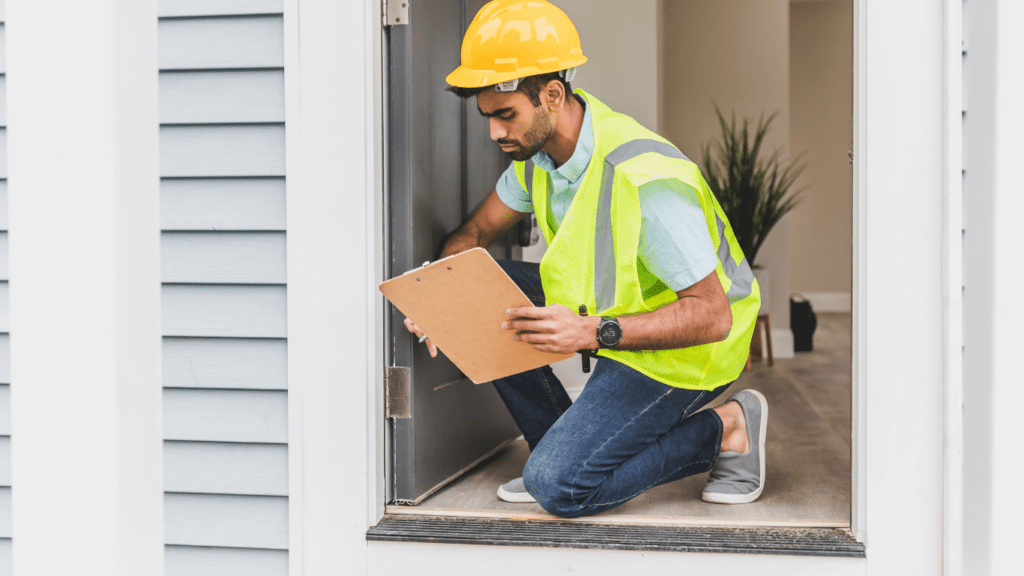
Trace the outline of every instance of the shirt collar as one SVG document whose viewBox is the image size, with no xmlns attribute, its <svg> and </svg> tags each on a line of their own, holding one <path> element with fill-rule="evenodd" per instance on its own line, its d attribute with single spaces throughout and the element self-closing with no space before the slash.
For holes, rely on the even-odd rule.
<svg viewBox="0 0 1024 576">
<path fill-rule="evenodd" d="M 590 107 L 584 101 L 580 103 L 585 107 L 582 126 L 574 153 L 566 163 L 556 169 L 553 160 L 547 152 L 542 149 L 532 158 L 536 165 L 549 173 L 556 172 L 571 182 L 578 180 L 586 170 L 592 157 L 594 146 L 593 127 L 591 121 Z"/>
</svg>

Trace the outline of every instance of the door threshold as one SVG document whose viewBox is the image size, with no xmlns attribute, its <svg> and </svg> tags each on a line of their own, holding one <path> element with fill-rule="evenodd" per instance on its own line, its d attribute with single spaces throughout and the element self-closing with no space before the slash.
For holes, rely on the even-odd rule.
<svg viewBox="0 0 1024 576">
<path fill-rule="evenodd" d="M 554 522 L 591 525 L 624 526 L 663 526 L 741 528 L 798 528 L 849 529 L 849 523 L 832 520 L 799 519 L 779 520 L 760 520 L 731 518 L 635 515 L 600 515 L 575 519 L 560 518 L 546 513 L 522 513 L 510 510 L 460 509 L 415 506 L 385 505 L 385 515 L 400 517 L 422 517 L 464 519 L 523 521 L 534 522 Z"/>
<path fill-rule="evenodd" d="M 865 558 L 864 544 L 856 541 L 849 529 L 822 527 L 808 527 L 708 526 L 705 518 L 702 525 L 653 525 L 648 522 L 641 525 L 612 524 L 595 522 L 593 518 L 572 520 L 549 517 L 523 518 L 443 517 L 414 514 L 388 514 L 365 534 L 368 541 L 415 542 L 443 544 L 462 544 L 675 552 L 760 554 Z"/>
</svg>

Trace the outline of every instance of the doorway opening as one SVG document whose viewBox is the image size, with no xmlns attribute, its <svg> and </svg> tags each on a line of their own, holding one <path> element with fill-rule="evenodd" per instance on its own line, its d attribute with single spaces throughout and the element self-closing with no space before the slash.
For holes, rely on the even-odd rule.
<svg viewBox="0 0 1024 576">
<path fill-rule="evenodd" d="M 768 366 L 767 349 L 712 407 L 742 388 L 756 388 L 770 403 L 765 493 L 754 503 L 729 507 L 700 501 L 706 473 L 660 486 L 615 509 L 578 522 L 620 524 L 850 528 L 851 520 L 851 321 L 853 173 L 849 153 L 853 146 L 853 0 L 645 0 L 626 4 L 612 0 L 554 0 L 577 25 L 588 60 L 572 83 L 669 139 L 700 165 L 706 143 L 721 134 L 714 106 L 741 122 L 775 114 L 766 145 L 807 166 L 796 185 L 803 188 L 800 205 L 776 225 L 755 260 L 770 327 L 772 362 Z M 407 25 L 391 28 L 385 38 L 390 61 L 389 278 L 434 258 L 440 242 L 484 199 L 509 161 L 489 139 L 487 125 L 466 102 L 444 91 L 444 76 L 458 64 L 462 33 L 484 0 L 418 0 Z M 497 486 L 521 475 L 529 451 L 492 387 L 474 385 L 446 360 L 434 360 L 403 330 L 399 313 L 389 319 L 388 365 L 411 367 L 411 418 L 389 420 L 389 514 L 555 520 L 536 504 L 507 504 L 496 497 Z M 796 352 L 790 319 L 790 296 L 800 294 L 818 314 L 812 351 Z M 520 248 L 511 234 L 490 249 L 495 257 L 540 261 L 544 244 Z M 554 370 L 574 400 L 587 384 L 577 357 L 555 365 Z"/>
</svg>

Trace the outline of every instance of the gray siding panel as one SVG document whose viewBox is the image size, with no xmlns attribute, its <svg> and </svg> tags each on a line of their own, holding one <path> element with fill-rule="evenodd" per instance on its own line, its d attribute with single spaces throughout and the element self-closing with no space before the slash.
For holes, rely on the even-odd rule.
<svg viewBox="0 0 1024 576">
<path fill-rule="evenodd" d="M 6 55 L 5 28 L 4 24 L 0 23 L 0 73 L 6 74 Z"/>
<path fill-rule="evenodd" d="M 283 338 L 287 336 L 286 303 L 286 290 L 284 286 L 214 286 L 192 285 L 164 285 L 162 293 L 162 307 L 163 329 L 165 336 L 230 337 L 250 337 Z"/>
<path fill-rule="evenodd" d="M 7 166 L 7 135 L 6 128 L 0 128 L 0 178 L 6 179 L 8 177 Z"/>
<path fill-rule="evenodd" d="M 8 254 L 8 236 L 7 232 L 0 232 L 0 281 L 9 281 Z"/>
<path fill-rule="evenodd" d="M 162 268 L 163 398 L 166 572 L 173 576 L 287 575 L 288 571 L 288 469 L 285 141 L 283 0 L 158 0 L 159 28 Z"/>
<path fill-rule="evenodd" d="M 159 66 L 161 70 L 200 69 L 274 68 L 284 67 L 283 20 L 281 16 L 243 17 L 169 20 L 165 19 L 159 22 Z"/>
<path fill-rule="evenodd" d="M 288 546 L 288 499 L 284 497 L 271 497 L 179 494 L 167 493 L 164 500 L 165 512 L 165 543 L 175 545 L 276 549 L 285 550 Z"/>
<path fill-rule="evenodd" d="M 0 180 L 0 230 L 7 232 L 7 180 Z"/>
<path fill-rule="evenodd" d="M 10 436 L 0 436 L 0 486 L 9 488 L 12 484 L 11 479 L 11 440 Z"/>
<path fill-rule="evenodd" d="M 283 339 L 227 339 L 205 338 L 165 338 L 163 342 L 163 360 L 162 365 L 164 386 L 176 388 L 256 389 L 283 390 L 287 389 L 287 342 Z"/>
<path fill-rule="evenodd" d="M 0 282 L 0 333 L 10 333 L 9 314 L 9 286 L 7 282 Z"/>
<path fill-rule="evenodd" d="M 12 538 L 12 505 L 11 496 L 12 492 L 10 487 L 0 487 L 0 538 Z"/>
<path fill-rule="evenodd" d="M 161 177 L 283 176 L 285 172 L 285 130 L 283 125 L 227 125 L 223 126 L 163 126 L 160 131 Z"/>
<path fill-rule="evenodd" d="M 288 552 L 281 550 L 272 550 L 216 548 L 181 546 L 166 546 L 165 551 L 165 576 L 288 576 Z"/>
<path fill-rule="evenodd" d="M 6 95 L 6 75 L 0 77 L 0 126 L 5 127 L 7 118 L 6 107 L 7 102 Z"/>
<path fill-rule="evenodd" d="M 0 576 L 9 576 L 13 574 L 12 545 L 12 540 L 8 538 L 0 539 Z"/>
<path fill-rule="evenodd" d="M 10 384 L 10 369 L 9 346 L 9 335 L 5 333 L 0 333 L 0 384 Z"/>
<path fill-rule="evenodd" d="M 0 230 L 6 231 L 8 228 L 8 197 L 7 184 L 6 180 L 0 180 Z"/>
<path fill-rule="evenodd" d="M 287 417 L 287 393 L 282 391 L 202 390 L 186 389 L 165 389 L 163 393 L 164 440 L 255 443 L 287 443 L 288 436 Z"/>
<path fill-rule="evenodd" d="M 234 179 L 203 179 L 163 180 L 161 184 L 161 224 L 164 231 L 260 230 L 273 231 L 285 230 L 285 180 L 281 178 L 238 178 Z M 6 195 L 6 186 L 0 188 L 0 194 Z"/>
<path fill-rule="evenodd" d="M 163 17 L 234 15 L 245 14 L 278 14 L 283 12 L 283 0 L 158 0 L 158 16 Z"/>
<path fill-rule="evenodd" d="M 10 388 L 9 384 L 0 384 L 0 435 L 9 436 L 11 433 L 11 422 L 10 399 Z"/>
<path fill-rule="evenodd" d="M 286 252 L 284 232 L 164 232 L 162 236 L 162 282 L 174 283 L 283 284 L 286 280 Z M 5 279 L 5 262 L 0 259 L 0 280 Z M 5 235 L 0 232 L 0 250 L 5 246 Z"/>
<path fill-rule="evenodd" d="M 288 496 L 288 447 L 283 444 L 241 444 L 184 442 L 166 441 L 164 445 L 164 488 L 167 492 L 281 496 Z M 0 455 L 3 446 L 0 442 Z"/>
<path fill-rule="evenodd" d="M 284 93 L 284 70 L 250 70 L 245 71 L 173 72 L 161 73 L 159 82 L 160 112 L 160 123 L 192 124 L 210 123 L 285 122 Z"/>
</svg>

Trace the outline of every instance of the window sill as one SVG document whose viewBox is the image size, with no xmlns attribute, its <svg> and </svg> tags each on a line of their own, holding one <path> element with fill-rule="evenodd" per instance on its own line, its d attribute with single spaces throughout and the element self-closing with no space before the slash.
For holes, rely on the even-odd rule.
<svg viewBox="0 0 1024 576">
<path fill-rule="evenodd" d="M 581 522 L 478 519 L 385 515 L 377 525 L 369 529 L 366 538 L 370 541 L 417 542 L 510 546 L 711 553 L 760 554 L 865 558 L 865 545 L 856 541 L 848 530 L 836 528 L 798 528 L 764 527 L 727 528 L 717 527 L 680 527 L 590 524 Z"/>
</svg>

